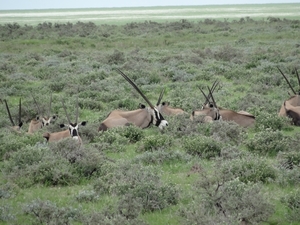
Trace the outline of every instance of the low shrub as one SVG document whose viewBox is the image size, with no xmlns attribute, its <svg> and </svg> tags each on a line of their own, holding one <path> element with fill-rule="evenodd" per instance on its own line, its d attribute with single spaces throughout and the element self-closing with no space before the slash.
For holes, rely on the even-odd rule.
<svg viewBox="0 0 300 225">
<path fill-rule="evenodd" d="M 288 211 L 285 215 L 286 220 L 292 222 L 300 222 L 299 213 L 300 215 L 300 190 L 298 189 L 293 192 L 288 194 L 285 196 L 281 198 L 281 202 L 287 207 L 288 207 Z"/>
<path fill-rule="evenodd" d="M 188 154 L 194 155 L 209 159 L 210 158 L 220 156 L 222 145 L 220 142 L 211 137 L 199 136 L 192 136 L 190 137 L 185 137 L 182 142 L 183 148 Z"/>
<path fill-rule="evenodd" d="M 140 141 L 139 146 L 137 149 L 138 152 L 152 151 L 165 150 L 169 149 L 172 144 L 173 138 L 168 135 L 164 134 L 160 135 L 151 135 L 147 136 L 143 139 Z"/>
<path fill-rule="evenodd" d="M 128 164 L 121 165 L 112 172 L 106 175 L 101 177 L 96 181 L 94 185 L 94 189 L 96 193 L 103 194 L 114 194 L 118 196 L 122 196 L 126 195 L 127 202 L 138 203 L 142 205 L 142 212 L 150 212 L 156 210 L 160 210 L 170 205 L 177 204 L 179 199 L 179 194 L 178 190 L 175 185 L 171 184 L 164 184 L 159 176 L 153 171 L 152 167 L 145 167 L 138 164 L 132 164 L 128 163 Z"/>
<path fill-rule="evenodd" d="M 62 208 L 57 207 L 55 203 L 53 203 L 50 201 L 45 201 L 38 199 L 36 199 L 29 203 L 24 205 L 23 207 L 23 211 L 26 215 L 30 215 L 32 218 L 32 223 L 35 224 L 41 224 L 58 225 L 71 224 L 71 222 L 78 221 L 76 222 L 81 221 L 81 219 L 82 215 L 81 210 L 70 207 L 64 208 L 66 207 L 60 207 Z"/>
<path fill-rule="evenodd" d="M 264 111 L 260 111 L 256 116 L 255 130 L 258 131 L 271 130 L 275 131 L 277 130 L 281 130 L 288 129 L 288 128 L 290 125 L 290 119 L 287 117 L 281 117 L 276 113 L 271 113 L 273 114 Z"/>
<path fill-rule="evenodd" d="M 258 184 L 254 184 L 250 183 L 246 184 L 242 182 L 237 178 L 232 180 L 224 181 L 221 176 L 208 176 L 207 175 L 201 176 L 201 180 L 195 186 L 196 191 L 195 196 L 200 196 L 195 198 L 188 204 L 180 208 L 179 213 L 182 218 L 183 218 L 181 224 L 240 224 L 242 220 L 247 224 L 257 224 L 267 220 L 271 216 L 274 211 L 274 207 L 269 202 L 265 196 L 261 191 L 262 187 Z"/>
<path fill-rule="evenodd" d="M 243 157 L 230 160 L 222 161 L 216 165 L 216 166 L 221 173 L 227 176 L 231 175 L 233 179 L 238 177 L 241 182 L 248 183 L 250 182 L 255 183 L 260 182 L 265 183 L 273 181 L 277 178 L 277 172 L 275 168 L 268 164 L 266 158 L 255 156 L 256 155 L 245 154 Z"/>
<path fill-rule="evenodd" d="M 162 151 L 159 150 L 159 151 L 150 152 L 148 151 L 141 154 L 135 157 L 133 160 L 134 163 L 153 164 L 159 164 L 175 162 L 187 162 L 191 160 L 193 158 L 190 155 L 179 151 L 178 150 Z"/>
<path fill-rule="evenodd" d="M 79 202 L 94 202 L 98 200 L 99 198 L 99 196 L 97 195 L 95 191 L 91 190 L 92 191 L 85 190 L 84 191 L 80 191 L 76 197 L 76 200 Z"/>
<path fill-rule="evenodd" d="M 136 126 L 130 125 L 132 126 L 128 126 L 124 127 L 122 134 L 125 137 L 132 143 L 135 143 L 139 141 L 143 138 L 144 138 L 145 134 L 144 136 L 144 131 L 140 128 Z"/>
<path fill-rule="evenodd" d="M 288 146 L 287 137 L 285 137 L 281 131 L 274 131 L 270 129 L 266 129 L 268 130 L 258 132 L 253 135 L 255 136 L 251 138 L 246 141 L 245 142 L 246 145 L 249 151 L 258 153 L 258 154 L 274 156 L 275 155 L 280 151 L 284 152 L 288 150 Z"/>
<path fill-rule="evenodd" d="M 1 203 L 0 206 L 0 222 L 7 222 L 12 221 L 14 220 L 16 215 L 12 212 L 13 210 L 13 208 L 9 205 L 5 204 L 5 205 Z"/>
</svg>

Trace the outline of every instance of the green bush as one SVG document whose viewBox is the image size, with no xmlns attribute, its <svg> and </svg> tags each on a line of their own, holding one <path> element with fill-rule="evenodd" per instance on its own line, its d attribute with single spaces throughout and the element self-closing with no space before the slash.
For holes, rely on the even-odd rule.
<svg viewBox="0 0 300 225">
<path fill-rule="evenodd" d="M 277 178 L 277 170 L 267 163 L 267 159 L 265 158 L 247 154 L 241 158 L 237 158 L 230 160 L 222 161 L 221 163 L 217 163 L 217 167 L 224 176 L 232 175 L 232 178 L 239 178 L 240 182 L 248 183 L 250 182 L 255 183 L 260 182 L 265 183 L 273 181 Z"/>
<path fill-rule="evenodd" d="M 140 128 L 136 126 L 130 125 L 132 126 L 128 126 L 124 127 L 122 134 L 122 136 L 126 137 L 131 143 L 134 143 L 140 141 L 145 136 L 144 131 Z"/>
<path fill-rule="evenodd" d="M 9 205 L 5 204 L 5 205 L 1 203 L 0 206 L 0 222 L 7 222 L 15 220 L 16 216 L 12 211 L 13 208 Z"/>
<path fill-rule="evenodd" d="M 220 142 L 211 137 L 199 136 L 192 136 L 190 137 L 185 137 L 182 142 L 183 148 L 188 154 L 194 155 L 209 159 L 210 158 L 220 156 L 222 145 Z"/>
<path fill-rule="evenodd" d="M 137 151 L 141 152 L 150 151 L 165 150 L 169 149 L 172 144 L 173 138 L 168 135 L 164 134 L 160 135 L 150 135 L 143 138 L 139 144 Z"/>
<path fill-rule="evenodd" d="M 255 133 L 253 137 L 244 142 L 245 143 L 249 151 L 264 155 L 269 155 L 273 156 L 277 154 L 277 153 L 281 151 L 284 152 L 288 150 L 288 146 L 287 137 L 285 137 L 281 131 L 274 131 L 270 129 L 267 129 L 267 130 Z"/>
<path fill-rule="evenodd" d="M 24 205 L 23 208 L 23 212 L 27 215 L 31 215 L 33 224 L 43 224 L 56 225 L 71 224 L 71 222 L 77 221 L 77 222 L 81 221 L 81 219 L 82 215 L 81 210 L 70 207 L 65 208 L 65 207 L 60 208 L 56 206 L 56 204 L 51 202 L 47 200 L 45 201 L 38 199 L 36 199 L 29 203 Z"/>
<path fill-rule="evenodd" d="M 300 215 L 300 190 L 298 189 L 294 191 L 281 198 L 281 202 L 287 207 L 288 207 L 288 212 L 285 216 L 286 220 L 292 222 L 300 222 L 299 213 Z"/>
<path fill-rule="evenodd" d="M 175 185 L 171 184 L 164 184 L 159 176 L 155 173 L 153 171 L 152 167 L 146 167 L 136 164 L 125 164 L 121 165 L 112 172 L 106 175 L 101 177 L 96 181 L 94 185 L 94 189 L 97 193 L 102 194 L 114 194 L 118 196 L 122 196 L 126 195 L 127 202 L 136 202 L 136 201 L 142 205 L 142 212 L 150 212 L 154 210 L 160 210 L 170 205 L 174 205 L 178 203 L 179 196 L 179 192 Z"/>
<path fill-rule="evenodd" d="M 194 200 L 180 208 L 179 213 L 183 219 L 182 220 L 181 224 L 240 224 L 242 220 L 247 224 L 258 224 L 268 219 L 274 211 L 273 207 L 265 196 L 261 191 L 262 187 L 258 184 L 252 184 L 250 183 L 246 184 L 242 182 L 237 178 L 229 181 L 222 181 L 222 176 L 220 177 L 201 176 L 201 182 L 197 183 L 195 187 L 196 191 L 195 195 L 200 197 L 195 197 Z"/>
<path fill-rule="evenodd" d="M 290 126 L 290 120 L 288 117 L 284 117 L 278 116 L 278 114 L 277 113 L 273 114 L 267 112 L 263 112 L 263 111 L 257 114 L 256 117 L 255 130 L 257 131 L 272 130 L 274 131 L 279 130 L 288 129 L 288 126 Z"/>
</svg>

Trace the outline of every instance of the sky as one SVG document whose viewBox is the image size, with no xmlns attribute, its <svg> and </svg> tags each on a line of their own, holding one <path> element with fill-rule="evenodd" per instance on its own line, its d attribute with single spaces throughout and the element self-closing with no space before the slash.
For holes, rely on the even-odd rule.
<svg viewBox="0 0 300 225">
<path fill-rule="evenodd" d="M 0 10 L 25 9 L 46 9 L 69 8 L 104 8 L 121 7 L 158 6 L 163 6 L 198 5 L 212 5 L 219 4 L 217 5 L 232 4 L 254 4 L 277 3 L 300 3 L 300 0 L 222 0 L 211 0 L 207 1 L 201 0 L 150 0 L 146 1 L 140 0 L 83 0 L 50 0 L 46 1 L 40 0 L 0 0 Z"/>
</svg>

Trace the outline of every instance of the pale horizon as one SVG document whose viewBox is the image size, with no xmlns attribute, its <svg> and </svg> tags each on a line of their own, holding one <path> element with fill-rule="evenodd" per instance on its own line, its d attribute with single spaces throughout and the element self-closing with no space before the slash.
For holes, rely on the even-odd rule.
<svg viewBox="0 0 300 225">
<path fill-rule="evenodd" d="M 159 0 L 147 1 L 133 0 L 127 1 L 117 0 L 113 0 L 105 2 L 102 1 L 92 0 L 81 1 L 77 0 L 70 1 L 56 0 L 48 1 L 46 2 L 38 0 L 24 1 L 25 0 L 5 1 L 2 0 L 0 7 L 0 10 L 19 10 L 42 9 L 67 9 L 90 8 L 103 8 L 138 7 L 144 7 L 167 6 L 187 6 L 216 5 L 230 5 L 253 4 L 281 4 L 300 3 L 300 0 L 291 0 L 287 1 L 279 0 L 227 0 L 223 1 L 217 0 L 206 1 L 184 0 Z"/>
</svg>

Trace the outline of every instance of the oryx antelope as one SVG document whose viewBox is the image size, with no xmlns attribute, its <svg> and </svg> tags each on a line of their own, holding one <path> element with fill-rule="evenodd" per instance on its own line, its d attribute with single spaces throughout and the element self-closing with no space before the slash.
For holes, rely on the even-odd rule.
<svg viewBox="0 0 300 225">
<path fill-rule="evenodd" d="M 63 100 L 62 101 L 63 108 L 64 110 L 69 124 L 60 124 L 60 126 L 61 128 L 66 127 L 69 129 L 63 131 L 51 133 L 48 132 L 43 134 L 43 137 L 46 138 L 47 142 L 55 142 L 65 138 L 70 137 L 75 140 L 78 141 L 78 144 L 82 145 L 82 141 L 79 135 L 79 126 L 84 126 L 88 123 L 85 121 L 83 121 L 78 123 L 78 98 L 77 96 L 76 116 L 75 123 L 72 123 L 68 114 Z"/>
<path fill-rule="evenodd" d="M 172 115 L 181 115 L 186 113 L 183 109 L 179 108 L 170 107 L 169 105 L 170 103 L 165 101 L 161 103 L 160 103 L 162 99 L 165 89 L 163 89 L 160 94 L 157 104 L 156 103 L 157 108 L 161 114 L 169 116 Z"/>
<path fill-rule="evenodd" d="M 37 132 L 37 131 L 45 126 L 51 125 L 50 124 L 51 122 L 55 120 L 57 116 L 56 115 L 50 116 L 51 112 L 52 95 L 51 93 L 50 100 L 50 104 L 48 114 L 48 116 L 41 116 L 41 111 L 38 104 L 37 104 L 36 100 L 32 94 L 32 96 L 35 103 L 37 107 L 38 112 L 38 116 L 35 118 L 31 120 L 30 125 L 29 123 L 28 133 L 33 134 L 31 133 Z"/>
<path fill-rule="evenodd" d="M 138 127 L 142 128 L 146 128 L 153 124 L 161 129 L 169 125 L 168 123 L 163 117 L 159 111 L 146 97 L 131 79 L 120 70 L 118 69 L 116 70 L 122 75 L 125 80 L 130 83 L 135 90 L 142 96 L 147 103 L 148 103 L 149 107 L 143 106 L 136 110 L 130 111 L 118 110 L 114 110 L 110 112 L 106 119 L 100 124 L 98 131 L 105 131 L 110 128 L 121 126 L 127 126 L 133 124 Z"/>
<path fill-rule="evenodd" d="M 206 100 L 205 104 L 201 107 L 203 108 L 199 110 L 194 110 L 191 115 L 190 118 L 192 121 L 195 120 L 196 117 L 200 117 L 201 118 L 201 122 L 208 123 L 208 122 L 212 122 L 215 120 L 220 120 L 220 115 L 219 110 L 213 97 L 211 88 L 208 87 L 209 92 L 209 96 L 212 98 L 213 102 L 210 103 L 209 102 L 209 97 L 204 93 L 202 89 L 200 89 L 200 90 L 205 98 Z M 207 103 L 209 103 L 208 106 L 207 107 Z"/>
<path fill-rule="evenodd" d="M 12 125 L 12 127 L 9 127 L 13 130 L 17 132 L 20 132 L 21 126 L 22 128 L 23 122 L 21 120 L 21 99 L 20 97 L 19 104 L 19 108 L 18 121 L 18 125 L 15 124 L 12 118 L 8 105 L 6 100 L 4 100 L 4 101 L 8 115 Z"/>
<path fill-rule="evenodd" d="M 292 96 L 283 103 L 279 111 L 278 115 L 281 116 L 288 116 L 286 112 L 286 108 L 284 104 L 290 105 L 296 107 L 296 106 L 300 106 L 300 89 L 297 93 L 294 89 L 287 78 L 281 70 L 277 67 L 280 72 L 285 79 L 291 89 L 294 94 L 293 96 Z M 300 80 L 299 75 L 297 69 L 295 69 L 296 74 L 298 81 L 299 87 L 300 85 Z"/>
<path fill-rule="evenodd" d="M 210 122 L 214 120 L 234 121 L 234 122 L 243 127 L 249 127 L 255 124 L 255 116 L 245 111 L 235 112 L 235 111 L 218 107 L 218 109 L 219 117 L 212 118 L 210 115 L 211 119 L 208 117 L 204 117 L 204 122 Z M 204 115 L 209 116 L 206 112 L 210 112 L 213 106 L 214 105 L 216 107 L 215 101 L 213 99 L 213 105 L 209 102 L 209 97 L 206 97 L 206 101 L 204 105 L 202 110 L 194 110 L 190 118 L 193 120 L 196 116 L 200 115 Z M 212 91 L 210 91 L 209 96 L 213 98 L 212 93 Z M 209 108 L 207 105 L 208 102 L 210 106 Z M 201 89 L 203 95 L 205 95 L 202 90 Z"/>
<path fill-rule="evenodd" d="M 295 106 L 291 105 L 288 101 L 286 101 L 282 104 L 284 105 L 286 115 L 292 119 L 292 123 L 293 125 L 300 126 L 300 106 Z"/>
</svg>

